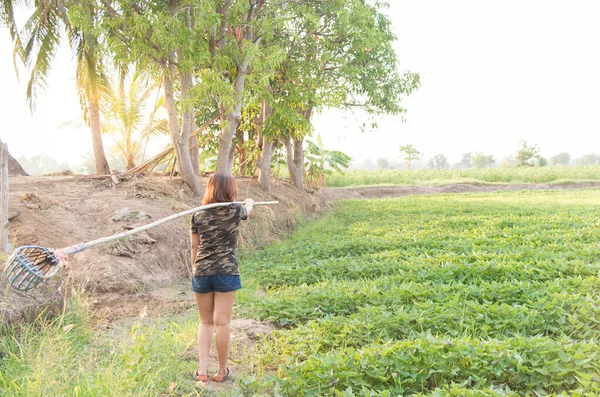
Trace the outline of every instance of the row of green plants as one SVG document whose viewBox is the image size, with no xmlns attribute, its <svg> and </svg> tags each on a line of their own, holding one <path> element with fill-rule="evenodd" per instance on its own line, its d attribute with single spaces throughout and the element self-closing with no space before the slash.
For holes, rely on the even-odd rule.
<svg viewBox="0 0 600 397">
<path fill-rule="evenodd" d="M 592 208 L 597 192 L 580 192 L 558 195 L 554 192 L 518 193 L 497 193 L 486 195 L 484 200 L 477 194 L 462 195 L 460 200 L 451 200 L 449 196 L 422 197 L 402 200 L 347 201 L 342 209 L 306 226 L 284 243 L 270 247 L 248 258 L 244 266 L 266 288 L 288 285 L 312 284 L 325 280 L 349 280 L 375 278 L 388 275 L 402 276 L 406 281 L 422 281 L 525 279 L 540 280 L 572 275 L 595 275 L 599 268 L 596 258 L 600 255 L 600 247 L 595 243 L 600 237 L 596 211 Z M 567 197 L 577 197 L 577 202 L 569 202 Z"/>
<path fill-rule="evenodd" d="M 387 390 L 393 395 L 408 395 L 443 386 L 451 382 L 459 383 L 464 382 L 471 387 L 487 387 L 491 384 L 500 384 L 523 394 L 545 395 L 552 392 L 560 392 L 581 388 L 592 393 L 600 393 L 600 384 L 597 379 L 597 374 L 600 369 L 600 345 L 588 342 L 572 342 L 567 339 L 551 339 L 544 337 L 518 337 L 500 340 L 475 340 L 468 337 L 441 339 L 432 336 L 403 341 L 369 344 L 358 349 L 354 348 L 341 349 L 329 353 L 316 355 L 295 364 L 289 365 L 277 380 L 286 395 L 329 395 L 333 389 L 341 391 L 349 389 L 359 391 L 364 388 L 379 392 Z"/>
<path fill-rule="evenodd" d="M 327 178 L 327 187 L 348 187 L 378 185 L 429 185 L 453 183 L 561 183 L 581 181 L 600 181 L 600 166 L 554 166 L 552 167 L 515 167 L 456 169 L 424 169 L 408 171 L 390 170 L 364 171 L 352 171 L 331 174 Z"/>
<path fill-rule="evenodd" d="M 283 327 L 262 340 L 253 364 L 277 375 L 251 378 L 239 384 L 246 394 L 315 396 L 436 395 L 589 395 L 600 392 L 599 365 L 600 308 L 599 211 L 594 204 L 600 197 L 598 189 L 572 192 L 519 192 L 407 198 L 389 200 L 345 201 L 324 219 L 306 224 L 289 240 L 244 257 L 242 269 L 266 291 L 244 302 L 242 314 L 273 322 Z"/>
<path fill-rule="evenodd" d="M 368 316 L 369 309 L 377 307 L 390 308 L 389 312 L 410 321 L 411 327 L 420 322 L 426 324 L 415 327 L 415 331 L 435 330 L 459 332 L 476 327 L 475 332 L 486 334 L 490 332 L 520 333 L 527 332 L 534 335 L 538 333 L 563 333 L 579 338 L 593 338 L 599 327 L 590 325 L 600 314 L 600 308 L 597 303 L 597 292 L 599 284 L 597 280 L 587 280 L 578 287 L 574 285 L 561 291 L 562 284 L 547 285 L 551 288 L 547 292 L 541 283 L 540 290 L 522 291 L 517 296 L 506 298 L 513 290 L 509 287 L 495 296 L 492 289 L 446 288 L 433 284 L 421 286 L 410 283 L 388 289 L 373 289 L 369 284 L 355 289 L 348 288 L 344 285 L 294 291 L 286 291 L 285 295 L 265 298 L 255 304 L 254 310 L 257 316 L 288 326 L 330 315 L 342 316 L 351 314 L 364 309 L 363 315 Z M 421 288 L 430 290 L 447 289 L 428 297 L 414 290 Z M 385 332 L 385 326 L 379 330 Z"/>
</svg>

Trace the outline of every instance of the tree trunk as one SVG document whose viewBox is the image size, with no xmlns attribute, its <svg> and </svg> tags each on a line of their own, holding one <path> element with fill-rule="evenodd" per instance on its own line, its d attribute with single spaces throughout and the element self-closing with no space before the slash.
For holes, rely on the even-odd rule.
<svg viewBox="0 0 600 397">
<path fill-rule="evenodd" d="M 303 147 L 304 137 L 293 139 L 293 154 L 292 151 L 292 144 L 286 139 L 286 145 L 288 169 L 290 176 L 290 182 L 300 190 L 304 189 L 304 151 Z M 313 107 L 310 103 L 304 113 L 305 120 L 310 123 L 311 116 L 312 116 Z"/>
<path fill-rule="evenodd" d="M 236 147 L 233 145 L 231 145 L 228 158 L 228 169 L 231 171 L 229 172 L 231 175 L 233 168 L 234 161 L 235 159 Z"/>
<path fill-rule="evenodd" d="M 304 186 L 304 161 L 303 138 L 291 140 L 289 137 L 283 140 L 286 148 L 286 160 L 290 182 L 299 189 L 302 190 Z"/>
<path fill-rule="evenodd" d="M 294 154 L 293 149 L 292 142 L 290 138 L 285 138 L 284 143 L 286 150 L 286 161 L 289 177 L 290 183 L 295 186 L 297 186 L 296 176 L 294 164 Z"/>
<path fill-rule="evenodd" d="M 243 94 L 248 65 L 249 63 L 249 56 L 246 54 L 237 69 L 237 73 L 234 85 L 234 91 L 235 105 L 233 109 L 227 112 L 226 121 L 227 119 L 226 127 L 222 132 L 219 144 L 216 166 L 216 172 L 223 172 L 227 174 L 231 174 L 231 170 L 229 156 L 233 138 L 241 119 L 241 112 L 243 100 Z"/>
<path fill-rule="evenodd" d="M 238 128 L 236 134 L 237 142 L 236 149 L 238 156 L 238 167 L 239 175 L 242 176 L 246 175 L 247 166 L 246 162 L 247 154 L 247 150 L 244 146 L 245 141 L 244 136 L 244 132 Z"/>
<path fill-rule="evenodd" d="M 92 86 L 91 93 L 88 98 L 89 106 L 90 127 L 92 136 L 93 153 L 94 157 L 95 169 L 95 174 L 107 175 L 111 173 L 105 154 L 102 137 L 99 107 L 99 100 L 96 88 Z"/>
<path fill-rule="evenodd" d="M 127 155 L 126 160 L 126 170 L 130 170 L 134 168 L 135 166 L 135 161 L 133 157 L 130 156 L 132 155 Z"/>
<path fill-rule="evenodd" d="M 261 106 L 261 111 L 260 122 L 258 125 L 258 129 L 262 137 L 262 145 L 260 155 L 257 163 L 258 169 L 258 182 L 262 189 L 269 193 L 271 192 L 271 162 L 273 154 L 273 140 L 272 136 L 263 134 L 264 128 L 273 111 L 271 105 L 265 100 L 263 100 Z"/>
<path fill-rule="evenodd" d="M 193 170 L 190 154 L 189 145 L 189 141 L 191 126 L 190 118 L 193 118 L 193 110 L 184 109 L 182 117 L 182 133 L 179 132 L 179 124 L 173 89 L 174 71 L 174 66 L 170 64 L 164 79 L 165 104 L 168 115 L 168 122 L 169 132 L 173 145 L 179 170 L 183 179 L 197 196 L 201 196 L 203 192 L 199 177 Z M 191 75 L 183 73 L 181 75 L 181 85 L 182 97 L 186 98 L 190 83 Z"/>
<path fill-rule="evenodd" d="M 191 137 L 189 140 L 190 149 L 189 149 L 192 167 L 197 176 L 201 175 L 200 169 L 200 165 L 199 154 L 200 154 L 198 142 L 198 137 Z M 195 121 L 195 117 L 192 117 L 191 131 L 195 131 L 197 128 Z"/>
<path fill-rule="evenodd" d="M 263 139 L 263 144 L 258 163 L 258 172 L 259 170 L 258 181 L 260 187 L 268 193 L 271 193 L 271 161 L 273 153 L 273 141 L 271 137 L 265 136 Z"/>
<path fill-rule="evenodd" d="M 201 176 L 200 165 L 200 161 L 199 156 L 200 152 L 199 150 L 198 141 L 196 137 L 194 137 L 190 139 L 190 156 L 193 170 L 197 176 Z"/>
<path fill-rule="evenodd" d="M 299 189 L 304 189 L 304 157 L 303 142 L 303 138 L 299 139 L 294 139 L 294 162 L 295 182 L 295 186 Z"/>
</svg>

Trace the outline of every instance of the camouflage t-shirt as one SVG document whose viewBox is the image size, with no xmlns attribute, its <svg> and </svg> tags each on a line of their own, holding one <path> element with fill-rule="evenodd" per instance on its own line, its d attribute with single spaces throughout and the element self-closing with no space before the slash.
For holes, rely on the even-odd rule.
<svg viewBox="0 0 600 397">
<path fill-rule="evenodd" d="M 237 203 L 224 207 L 215 207 L 196 212 L 191 218 L 191 232 L 198 234 L 199 240 L 198 250 L 194 266 L 194 276 L 231 275 L 239 275 L 237 255 L 237 248 L 239 221 L 247 219 L 247 209 L 242 205 Z"/>
</svg>

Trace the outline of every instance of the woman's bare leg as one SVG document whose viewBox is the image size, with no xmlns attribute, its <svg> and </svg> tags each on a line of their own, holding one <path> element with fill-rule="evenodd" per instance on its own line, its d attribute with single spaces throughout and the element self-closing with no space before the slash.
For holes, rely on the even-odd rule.
<svg viewBox="0 0 600 397">
<path fill-rule="evenodd" d="M 203 375 L 208 375 L 208 358 L 212 340 L 214 311 L 215 296 L 215 292 L 210 292 L 206 293 L 194 293 L 195 298 L 200 318 L 200 322 L 198 332 L 198 347 L 199 361 L 198 374 Z"/>
<path fill-rule="evenodd" d="M 218 356 L 218 371 L 215 375 L 222 376 L 226 375 L 227 362 L 229 350 L 230 336 L 230 323 L 232 314 L 232 310 L 235 299 L 236 291 L 223 293 L 219 292 L 215 292 L 214 303 L 214 314 L 213 321 L 216 328 L 216 344 Z"/>
</svg>

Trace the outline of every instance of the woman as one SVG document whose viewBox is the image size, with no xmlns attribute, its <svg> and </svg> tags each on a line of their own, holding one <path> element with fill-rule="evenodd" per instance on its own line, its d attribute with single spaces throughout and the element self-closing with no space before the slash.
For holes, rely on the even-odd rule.
<svg viewBox="0 0 600 397">
<path fill-rule="evenodd" d="M 213 328 L 216 328 L 216 344 L 218 356 L 218 370 L 212 377 L 212 381 L 223 382 L 229 377 L 230 371 L 227 365 L 230 337 L 230 323 L 236 291 L 241 288 L 237 255 L 237 246 L 239 222 L 248 218 L 253 209 L 254 201 L 248 198 L 243 204 L 231 204 L 227 206 L 211 208 L 199 211 L 192 216 L 191 227 L 191 261 L 193 268 L 192 286 L 200 318 L 198 337 L 199 367 L 194 376 L 197 381 L 206 382 L 208 378 L 208 357 L 212 339 Z M 209 179 L 205 194 L 202 200 L 203 205 L 222 202 L 233 202 L 237 194 L 235 179 L 222 173 L 216 173 Z"/>
</svg>

